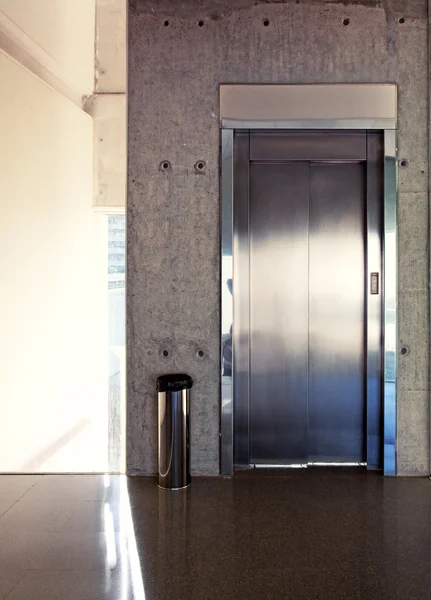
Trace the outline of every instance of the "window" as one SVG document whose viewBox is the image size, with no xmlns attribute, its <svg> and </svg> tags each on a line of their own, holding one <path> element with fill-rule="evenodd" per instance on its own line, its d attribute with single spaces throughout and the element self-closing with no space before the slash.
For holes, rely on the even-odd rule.
<svg viewBox="0 0 431 600">
<path fill-rule="evenodd" d="M 108 237 L 107 249 L 108 263 L 107 273 L 108 279 L 108 416 L 108 463 L 110 472 L 123 472 L 125 468 L 125 454 L 124 450 L 125 442 L 125 336 L 126 329 L 125 310 L 125 282 L 126 260 L 125 248 L 126 236 L 126 220 L 125 215 L 107 215 Z"/>
</svg>

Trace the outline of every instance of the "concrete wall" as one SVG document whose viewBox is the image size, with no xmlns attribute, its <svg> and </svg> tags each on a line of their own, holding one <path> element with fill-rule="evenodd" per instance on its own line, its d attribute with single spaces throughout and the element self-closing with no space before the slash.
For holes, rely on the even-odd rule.
<svg viewBox="0 0 431 600">
<path fill-rule="evenodd" d="M 428 225 L 428 26 L 426 1 L 354 2 L 257 2 L 253 0 L 185 2 L 135 0 L 129 13 L 128 270 L 128 469 L 131 474 L 156 472 L 157 444 L 155 377 L 163 372 L 185 370 L 195 378 L 192 408 L 192 470 L 196 473 L 219 473 L 219 301 L 219 152 L 218 85 L 222 82 L 266 83 L 396 82 L 399 86 L 399 157 L 408 161 L 399 171 L 399 339 L 410 347 L 410 354 L 399 358 L 398 401 L 398 469 L 400 474 L 424 474 L 429 472 L 429 410 Z M 200 158 L 207 162 L 206 174 L 194 174 L 193 164 Z M 159 172 L 158 165 L 164 158 L 172 163 L 172 171 Z M 197 357 L 198 349 L 204 349 L 204 358 Z M 164 359 L 162 350 L 167 349 L 170 355 Z"/>
</svg>

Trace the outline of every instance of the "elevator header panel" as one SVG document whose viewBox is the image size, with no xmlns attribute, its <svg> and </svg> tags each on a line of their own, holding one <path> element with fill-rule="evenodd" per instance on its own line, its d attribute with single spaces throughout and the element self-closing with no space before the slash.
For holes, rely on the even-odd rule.
<svg viewBox="0 0 431 600">
<path fill-rule="evenodd" d="M 221 84 L 220 89 L 220 128 L 235 129 L 287 129 L 291 128 L 306 129 L 377 129 L 381 130 L 396 129 L 397 119 L 397 89 L 395 84 L 343 84 L 295 85 L 271 84 L 265 85 L 243 84 Z"/>
</svg>

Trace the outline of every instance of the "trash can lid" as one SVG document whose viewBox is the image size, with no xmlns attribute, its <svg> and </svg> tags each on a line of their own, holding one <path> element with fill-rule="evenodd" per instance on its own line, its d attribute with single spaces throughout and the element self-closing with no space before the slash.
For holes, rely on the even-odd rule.
<svg viewBox="0 0 431 600">
<path fill-rule="evenodd" d="M 159 376 L 157 379 L 157 392 L 180 391 L 184 389 L 189 389 L 193 386 L 193 381 L 191 377 L 186 374 L 183 373 L 179 374 L 170 374 Z"/>
</svg>

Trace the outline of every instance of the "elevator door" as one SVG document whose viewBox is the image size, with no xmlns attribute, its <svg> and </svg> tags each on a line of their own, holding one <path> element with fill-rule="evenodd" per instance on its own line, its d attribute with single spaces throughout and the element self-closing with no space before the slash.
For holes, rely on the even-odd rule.
<svg viewBox="0 0 431 600">
<path fill-rule="evenodd" d="M 258 139 L 250 151 L 248 201 L 249 288 L 248 293 L 248 348 L 249 370 L 247 375 L 249 400 L 248 415 L 237 412 L 238 420 L 248 418 L 249 463 L 260 465 L 282 465 L 310 463 L 363 463 L 366 459 L 367 432 L 366 339 L 366 218 L 367 172 L 365 133 L 349 149 L 340 138 L 336 157 L 330 147 L 305 151 L 304 143 L 287 144 L 281 135 L 269 139 L 267 147 Z M 292 151 L 297 151 L 300 160 L 290 160 Z M 347 136 L 347 146 L 353 141 Z"/>
</svg>

